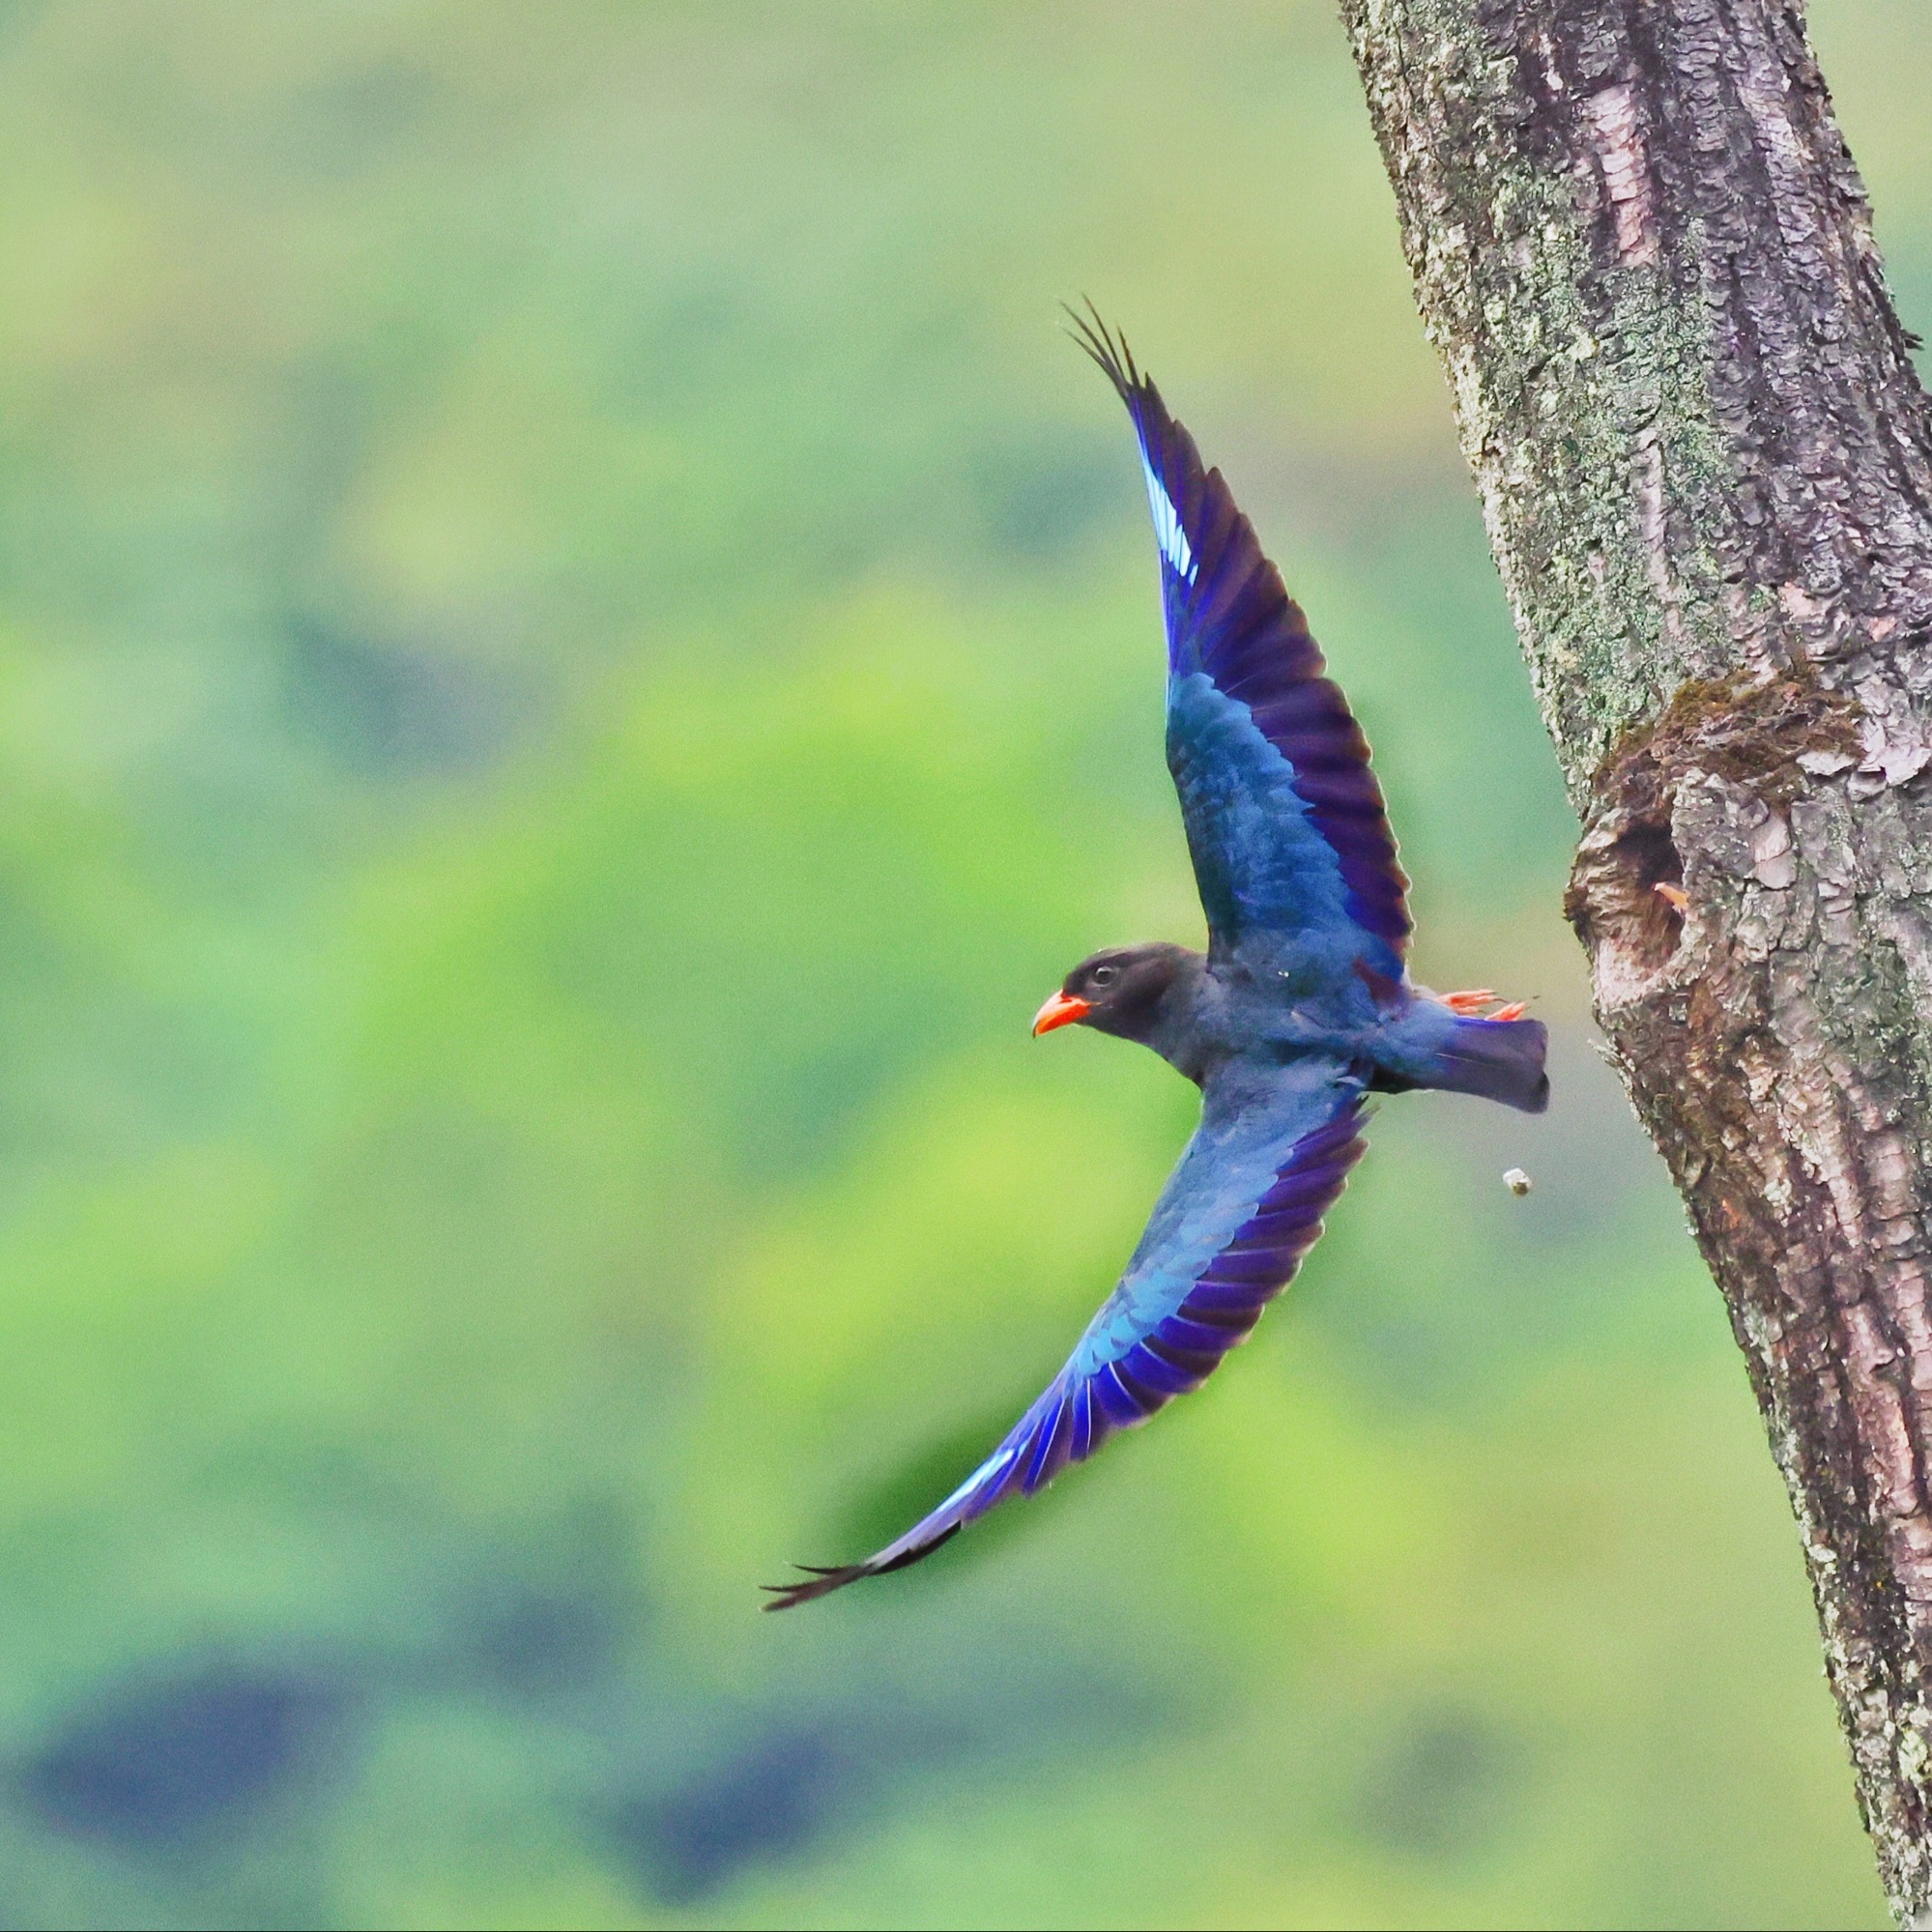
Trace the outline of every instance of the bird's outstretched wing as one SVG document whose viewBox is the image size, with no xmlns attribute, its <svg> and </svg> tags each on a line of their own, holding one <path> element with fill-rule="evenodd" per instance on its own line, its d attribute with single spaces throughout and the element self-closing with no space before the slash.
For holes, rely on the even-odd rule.
<svg viewBox="0 0 1932 1932">
<path fill-rule="evenodd" d="M 917 1561 L 1006 1497 L 1035 1492 L 1069 1463 L 1086 1459 L 1112 1431 L 1141 1423 L 1174 1397 L 1199 1386 L 1229 1349 L 1247 1338 L 1267 1303 L 1290 1281 L 1365 1145 L 1359 1135 L 1364 1098 L 1361 1081 L 1336 1061 L 1305 1060 L 1259 1075 L 1209 1079 L 1201 1123 L 1166 1186 L 1122 1279 L 1086 1330 L 1066 1365 L 990 1456 L 945 1501 L 900 1538 L 858 1564 L 812 1572 L 804 1582 L 772 1587 L 768 1609 L 785 1608 Z"/>
<path fill-rule="evenodd" d="M 1168 749 L 1214 951 L 1226 954 L 1253 934 L 1287 935 L 1326 941 L 1342 972 L 1357 959 L 1381 977 L 1398 980 L 1411 924 L 1405 905 L 1406 886 L 1366 741 L 1308 628 L 1218 470 L 1205 470 L 1191 434 L 1169 415 L 1153 381 L 1138 369 L 1127 347 L 1092 313 L 1073 316 L 1078 339 L 1113 384 L 1134 420 L 1157 538 L 1168 649 Z"/>
</svg>

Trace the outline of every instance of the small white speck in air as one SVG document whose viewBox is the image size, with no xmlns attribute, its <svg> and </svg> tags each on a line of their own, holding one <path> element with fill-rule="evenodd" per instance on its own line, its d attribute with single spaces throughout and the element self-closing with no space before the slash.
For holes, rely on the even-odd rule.
<svg viewBox="0 0 1932 1932">
<path fill-rule="evenodd" d="M 1519 1198 L 1531 1194 L 1533 1184 L 1531 1177 L 1521 1168 L 1512 1168 L 1503 1174 L 1503 1182 L 1511 1194 Z"/>
</svg>

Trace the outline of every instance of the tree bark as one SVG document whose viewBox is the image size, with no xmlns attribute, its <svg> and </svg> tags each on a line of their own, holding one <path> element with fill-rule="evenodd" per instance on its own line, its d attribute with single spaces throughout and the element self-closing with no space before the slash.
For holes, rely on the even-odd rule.
<svg viewBox="0 0 1932 1932">
<path fill-rule="evenodd" d="M 1531 675 L 1583 826 L 1567 908 L 1592 961 L 1598 1016 L 1639 1114 L 1669 1165 L 1729 1311 L 1798 1519 L 1863 1812 L 1893 1910 L 1909 1921 L 1932 1908 L 1932 1312 L 1927 1277 L 1932 1141 L 1932 415 L 1885 284 L 1865 198 L 1796 7 L 1770 0 L 1342 0 L 1428 332 L 1441 355 Z"/>
</svg>

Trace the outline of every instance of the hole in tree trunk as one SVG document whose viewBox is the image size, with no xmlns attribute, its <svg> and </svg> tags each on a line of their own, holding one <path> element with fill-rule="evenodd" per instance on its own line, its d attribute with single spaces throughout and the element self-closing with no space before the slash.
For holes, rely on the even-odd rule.
<svg viewBox="0 0 1932 1932">
<path fill-rule="evenodd" d="M 1613 837 L 1587 840 L 1579 852 L 1565 910 L 1596 963 L 1600 993 L 1613 1003 L 1637 995 L 1673 958 L 1683 935 L 1683 865 L 1665 819 L 1646 817 L 1627 820 Z"/>
</svg>

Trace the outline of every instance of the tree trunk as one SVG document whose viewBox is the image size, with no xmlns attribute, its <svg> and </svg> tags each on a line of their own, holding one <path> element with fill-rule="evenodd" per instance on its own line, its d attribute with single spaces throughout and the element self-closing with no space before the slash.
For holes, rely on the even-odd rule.
<svg viewBox="0 0 1932 1932">
<path fill-rule="evenodd" d="M 1640 1116 L 1669 1164 L 1728 1307 L 1797 1515 L 1864 1814 L 1894 1911 L 1912 1920 L 1932 1906 L 1932 1306 L 1927 1284 L 1932 1137 L 1932 417 L 1886 287 L 1865 200 L 1796 7 L 1770 0 L 1342 0 L 1428 332 L 1440 352 L 1532 678 L 1583 826 L 1567 909 L 1592 959 L 1598 1015 Z"/>
</svg>

